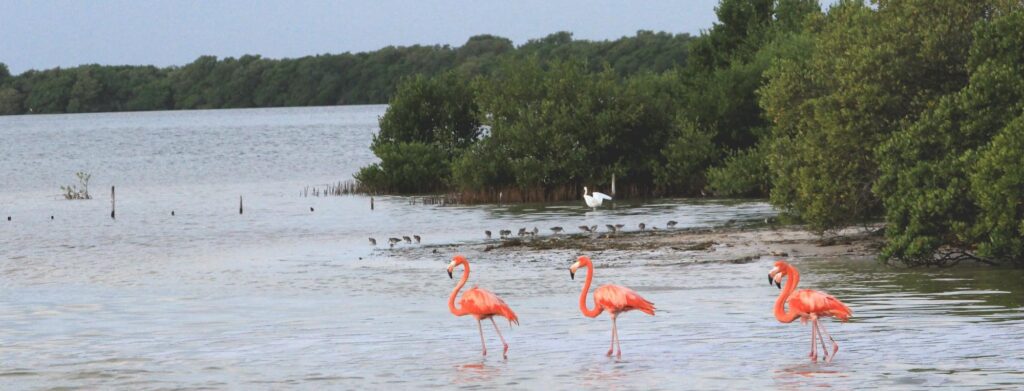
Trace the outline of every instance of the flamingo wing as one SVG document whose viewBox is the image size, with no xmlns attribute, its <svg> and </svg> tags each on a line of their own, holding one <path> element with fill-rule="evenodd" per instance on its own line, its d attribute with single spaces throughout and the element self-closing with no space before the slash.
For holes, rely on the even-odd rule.
<svg viewBox="0 0 1024 391">
<path fill-rule="evenodd" d="M 474 287 L 464 292 L 461 298 L 460 303 L 463 310 L 479 319 L 483 319 L 498 315 L 502 316 L 508 319 L 510 323 L 519 324 L 517 315 L 511 309 L 500 297 L 491 292 L 481 288 Z"/>
<path fill-rule="evenodd" d="M 594 292 L 594 299 L 596 303 L 605 309 L 616 313 L 633 310 L 639 310 L 650 315 L 655 315 L 655 308 L 653 304 L 631 289 L 622 286 L 609 284 L 597 288 Z"/>
<path fill-rule="evenodd" d="M 606 194 L 599 192 L 593 192 L 592 194 L 593 198 L 600 200 L 611 200 L 614 199 L 610 196 Z"/>
<path fill-rule="evenodd" d="M 852 310 L 838 299 L 830 295 L 823 292 L 808 289 L 804 289 L 793 293 L 788 300 L 790 307 L 802 313 L 809 314 L 815 314 L 819 316 L 829 316 L 834 317 L 843 321 L 847 321 L 852 315 Z"/>
</svg>

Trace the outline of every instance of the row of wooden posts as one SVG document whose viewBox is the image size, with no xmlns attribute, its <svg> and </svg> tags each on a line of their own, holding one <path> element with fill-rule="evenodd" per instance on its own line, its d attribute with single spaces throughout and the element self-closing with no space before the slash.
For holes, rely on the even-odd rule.
<svg viewBox="0 0 1024 391">
<path fill-rule="evenodd" d="M 111 211 L 110 216 L 112 219 L 116 219 L 116 191 L 115 186 L 111 186 Z M 243 197 L 241 194 L 239 197 L 239 213 L 241 216 L 244 212 L 244 206 Z M 370 196 L 370 209 L 374 211 L 374 198 Z M 9 215 L 7 220 L 11 222 L 11 218 Z M 174 212 L 172 209 L 171 215 L 174 216 Z"/>
<path fill-rule="evenodd" d="M 424 204 L 442 204 L 457 203 L 457 200 L 450 195 L 446 195 L 442 196 L 425 197 L 420 200 Z M 111 185 L 111 210 L 110 215 L 111 219 L 116 219 L 116 187 Z M 244 203 L 243 196 L 239 195 L 239 215 L 244 214 Z M 612 178 L 611 191 L 614 196 L 615 193 L 615 178 L 613 174 Z M 373 210 L 375 209 L 374 197 L 370 196 L 370 209 Z M 499 207 L 503 202 L 503 192 L 499 192 L 498 201 Z M 7 220 L 11 221 L 12 217 L 8 215 Z M 172 209 L 171 216 L 175 214 Z M 416 201 L 410 201 L 414 203 Z"/>
<path fill-rule="evenodd" d="M 116 219 L 116 187 L 112 185 L 111 190 L 111 210 L 110 215 L 111 219 Z M 239 213 L 240 215 L 244 213 L 244 202 L 243 197 L 241 194 L 239 197 Z M 375 209 L 374 197 L 370 197 L 370 209 L 373 210 Z M 12 221 L 12 216 L 7 216 L 7 221 Z M 175 212 L 172 210 L 170 215 L 174 216 Z M 51 216 L 51 220 L 55 217 Z"/>
<path fill-rule="evenodd" d="M 440 196 L 438 197 L 428 197 L 421 200 L 425 204 L 445 204 L 453 202 L 449 196 Z M 116 219 L 116 190 L 115 186 L 111 186 L 111 211 L 110 215 L 111 219 Z M 243 198 L 240 194 L 239 199 L 239 213 L 240 215 L 244 213 L 244 207 Z M 615 177 L 613 173 L 612 180 L 611 191 L 614 196 L 615 193 Z M 371 195 L 370 200 L 370 209 L 374 211 L 374 199 Z M 502 204 L 503 193 L 499 191 L 498 205 Z M 9 215 L 6 220 L 10 221 L 13 219 Z M 175 214 L 172 209 L 171 216 Z"/>
</svg>

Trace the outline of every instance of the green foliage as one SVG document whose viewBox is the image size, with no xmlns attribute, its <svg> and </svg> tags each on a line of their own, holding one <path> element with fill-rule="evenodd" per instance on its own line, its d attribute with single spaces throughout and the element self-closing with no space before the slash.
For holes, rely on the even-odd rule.
<svg viewBox="0 0 1024 391">
<path fill-rule="evenodd" d="M 7 115 L 18 114 L 23 111 L 21 105 L 23 98 L 21 93 L 17 89 L 10 87 L 6 87 L 0 86 L 0 115 Z"/>
<path fill-rule="evenodd" d="M 716 196 L 755 196 L 768 193 L 770 189 L 770 180 L 766 156 L 767 152 L 767 145 L 759 145 L 759 146 L 730 153 L 721 166 L 708 168 L 706 175 L 708 182 L 708 187 Z"/>
<path fill-rule="evenodd" d="M 752 150 L 764 142 L 769 124 L 758 102 L 757 90 L 766 82 L 766 71 L 773 61 L 781 57 L 794 55 L 794 47 L 799 48 L 806 39 L 800 35 L 803 26 L 821 14 L 818 2 L 811 0 L 751 1 L 724 0 L 718 7 L 719 22 L 707 33 L 696 40 L 687 67 L 682 71 L 685 90 L 681 111 L 698 126 L 711 132 L 716 149 L 729 152 L 727 161 L 712 160 L 708 162 L 714 167 L 708 173 L 715 191 L 722 194 L 758 196 L 767 195 L 768 183 L 768 171 L 751 161 L 757 156 L 765 156 L 765 152 Z M 741 177 L 741 175 L 757 175 L 757 177 Z"/>
<path fill-rule="evenodd" d="M 891 133 L 912 122 L 937 99 L 962 87 L 966 81 L 966 60 L 971 41 L 968 27 L 985 17 L 986 6 L 979 2 L 909 0 L 881 2 L 876 10 L 858 2 L 843 2 L 833 7 L 816 28 L 810 53 L 776 60 L 768 72 L 769 81 L 762 91 L 762 105 L 774 124 L 769 162 L 775 182 L 771 200 L 788 212 L 805 220 L 815 229 L 826 230 L 873 219 L 881 210 L 881 203 L 871 189 L 880 172 L 873 152 Z"/>
<path fill-rule="evenodd" d="M 68 200 L 86 200 L 91 199 L 88 189 L 88 184 L 91 178 L 91 174 L 83 172 L 77 172 L 76 175 L 79 181 L 79 185 L 69 185 L 60 187 L 63 196 Z"/>
<path fill-rule="evenodd" d="M 717 151 L 712 140 L 713 134 L 709 132 L 699 129 L 697 125 L 691 122 L 684 117 L 677 119 L 675 133 L 668 143 L 660 152 L 664 159 L 664 164 L 655 166 L 656 180 L 659 185 L 679 192 L 692 194 L 703 188 L 705 181 L 704 172 L 708 165 L 717 155 Z"/>
<path fill-rule="evenodd" d="M 1024 114 L 1002 129 L 981 152 L 970 178 L 972 198 L 976 200 L 979 209 L 977 219 L 971 233 L 978 243 L 977 256 L 989 259 L 1012 262 L 1019 266 L 1024 265 L 1024 198 Z"/>
<path fill-rule="evenodd" d="M 749 195 L 766 195 L 768 176 L 762 158 L 768 125 L 759 107 L 757 92 L 774 55 L 791 49 L 773 42 L 797 33 L 813 16 L 820 14 L 817 2 L 808 0 L 762 1 L 757 2 L 726 0 L 717 8 L 722 22 L 697 40 L 694 56 L 690 56 L 690 37 L 640 31 L 636 37 L 601 43 L 573 40 L 570 32 L 555 33 L 512 50 L 508 41 L 493 36 L 477 36 L 459 50 L 458 58 L 475 58 L 479 60 L 448 74 L 442 84 L 455 85 L 472 77 L 475 71 L 484 70 L 475 83 L 474 99 L 487 132 L 478 142 L 459 143 L 449 149 L 453 186 L 466 190 L 491 190 L 506 187 L 547 191 L 574 185 L 605 186 L 615 175 L 618 186 L 647 194 L 698 194 L 706 184 L 706 173 L 715 173 L 722 193 Z M 412 141 L 437 144 L 438 137 L 426 129 L 436 129 L 436 118 L 450 118 L 443 106 L 466 107 L 450 98 L 472 94 L 447 94 L 425 77 L 407 79 L 398 90 L 409 97 L 392 102 L 377 142 Z M 723 163 L 722 151 L 733 151 Z M 722 169 L 708 171 L 719 164 Z"/>
<path fill-rule="evenodd" d="M 1011 150 L 1018 143 L 1020 128 L 1019 118 L 1024 106 L 1024 14 L 1018 11 L 977 26 L 968 62 L 969 81 L 963 89 L 944 97 L 935 105 L 924 111 L 920 119 L 895 134 L 880 146 L 877 153 L 881 172 L 874 189 L 885 205 L 887 243 L 882 256 L 911 264 L 937 264 L 963 259 L 1020 262 L 1019 230 L 1014 219 L 1020 216 L 1020 182 L 1024 180 L 1019 169 L 1019 152 Z"/>
<path fill-rule="evenodd" d="M 445 152 L 435 145 L 418 142 L 398 142 L 394 143 L 381 143 L 374 146 L 373 151 L 382 161 L 361 169 L 354 177 L 372 192 L 401 193 L 425 193 L 440 190 L 447 187 L 446 178 L 450 177 L 450 168 L 445 156 Z"/>
<path fill-rule="evenodd" d="M 478 100 L 490 131 L 481 146 L 462 157 L 455 170 L 458 184 L 464 188 L 482 184 L 547 189 L 568 184 L 589 184 L 593 186 L 607 184 L 614 173 L 623 185 L 651 186 L 654 162 L 661 159 L 654 153 L 664 145 L 672 126 L 673 89 L 671 77 L 650 75 L 639 76 L 624 82 L 609 69 L 591 73 L 583 61 L 543 63 L 535 58 L 505 62 L 492 77 L 478 81 Z M 496 167 L 479 173 L 470 173 L 473 166 Z"/>
<path fill-rule="evenodd" d="M 509 158 L 503 154 L 505 149 L 488 139 L 484 139 L 466 149 L 464 153 L 455 160 L 452 165 L 452 181 L 459 188 L 463 190 L 493 189 L 503 187 L 515 182 L 515 177 L 511 169 L 508 165 Z"/>
<path fill-rule="evenodd" d="M 382 162 L 361 169 L 355 178 L 374 191 L 401 193 L 421 193 L 444 189 L 449 182 L 451 161 L 465 149 L 477 141 L 481 131 L 478 106 L 475 102 L 475 95 L 469 83 L 451 71 L 438 76 L 429 78 L 421 75 L 408 79 L 400 86 L 387 111 L 380 121 L 380 132 L 374 138 L 371 148 Z"/>
<path fill-rule="evenodd" d="M 478 118 L 479 113 L 474 94 L 469 82 L 452 72 L 447 72 L 438 76 L 430 78 L 420 75 L 412 78 L 400 85 L 397 92 L 384 116 L 380 120 L 380 133 L 374 138 L 374 144 L 384 143 L 407 142 L 434 143 L 439 146 L 450 159 L 457 153 L 477 140 L 481 131 L 481 125 Z"/>
<path fill-rule="evenodd" d="M 466 80 L 493 73 L 506 59 L 538 56 L 544 62 L 583 57 L 598 72 L 607 63 L 620 78 L 648 71 L 662 72 L 685 62 L 690 36 L 639 31 L 636 35 L 609 41 L 573 40 L 570 33 L 560 33 L 516 47 L 507 38 L 485 35 L 471 37 L 463 46 L 455 48 L 445 45 L 396 47 L 390 46 L 372 52 L 309 56 L 295 59 L 268 59 L 253 55 L 222 58 L 203 56 L 181 67 L 156 68 L 151 66 L 109 66 L 87 65 L 74 68 L 31 71 L 11 77 L 5 65 L 0 64 L 0 114 L 86 112 L 138 110 L 193 109 L 294 106 L 381 103 L 389 101 L 403 80 L 417 75 L 434 76 L 453 70 Z"/>
<path fill-rule="evenodd" d="M 493 77 L 479 83 L 481 111 L 488 113 L 486 124 L 490 127 L 490 136 L 483 141 L 489 144 L 485 149 L 501 149 L 501 153 L 494 157 L 503 159 L 501 164 L 507 167 L 513 178 L 513 185 L 523 187 L 545 187 L 592 179 L 583 177 L 588 174 L 602 176 L 604 172 L 596 174 L 592 168 L 599 164 L 591 159 L 596 151 L 612 142 L 610 133 L 599 139 L 596 129 L 599 121 L 615 121 L 617 101 L 613 97 L 618 86 L 616 78 L 609 72 L 590 74 L 581 62 L 558 62 L 545 69 L 537 59 L 517 60 L 503 64 Z M 491 179 L 484 182 L 495 182 Z"/>
</svg>

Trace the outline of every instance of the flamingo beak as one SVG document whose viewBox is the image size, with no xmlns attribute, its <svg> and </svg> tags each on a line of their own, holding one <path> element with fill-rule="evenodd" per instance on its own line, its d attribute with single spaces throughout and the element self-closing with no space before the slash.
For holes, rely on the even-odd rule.
<svg viewBox="0 0 1024 391">
<path fill-rule="evenodd" d="M 574 280 L 574 276 L 575 272 L 570 266 L 569 272 L 570 270 L 570 274 L 571 280 Z"/>
<path fill-rule="evenodd" d="M 774 285 L 778 287 L 777 288 L 781 289 L 781 282 L 783 275 L 780 271 L 780 273 L 775 273 L 774 275 L 770 274 L 769 275 L 769 283 L 770 287 L 774 282 Z"/>
<path fill-rule="evenodd" d="M 453 279 L 453 275 L 451 270 L 449 270 L 451 269 L 447 270 L 448 276 L 449 274 L 450 279 Z"/>
</svg>

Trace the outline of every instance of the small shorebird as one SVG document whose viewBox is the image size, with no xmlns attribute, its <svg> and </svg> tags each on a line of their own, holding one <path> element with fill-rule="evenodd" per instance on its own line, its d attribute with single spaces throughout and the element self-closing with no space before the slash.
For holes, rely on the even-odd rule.
<svg viewBox="0 0 1024 391">
<path fill-rule="evenodd" d="M 590 231 L 595 232 L 599 231 L 598 230 L 598 225 L 593 225 L 591 226 L 590 227 Z"/>
<path fill-rule="evenodd" d="M 418 235 L 413 235 L 413 237 L 417 244 L 420 244 L 421 242 L 421 237 Z"/>
<path fill-rule="evenodd" d="M 487 239 L 491 239 L 492 235 L 491 231 L 489 230 L 485 230 L 484 232 L 486 236 Z"/>
<path fill-rule="evenodd" d="M 674 228 L 676 226 L 677 222 L 673 220 L 671 220 L 666 223 L 666 226 L 670 228 Z"/>
<path fill-rule="evenodd" d="M 591 228 L 585 225 L 580 225 L 582 226 L 578 226 L 579 229 L 584 232 L 592 232 Z"/>
<path fill-rule="evenodd" d="M 520 228 L 517 233 L 517 236 L 521 237 L 525 236 L 527 231 L 526 228 Z"/>
<path fill-rule="evenodd" d="M 394 245 L 401 242 L 401 239 L 394 237 L 392 237 L 388 239 L 390 247 L 394 248 Z"/>
<path fill-rule="evenodd" d="M 403 236 L 402 238 L 406 243 L 410 244 L 412 243 L 412 239 L 408 236 Z"/>
<path fill-rule="evenodd" d="M 645 231 L 646 226 L 645 223 L 639 223 L 639 229 L 641 232 Z"/>
<path fill-rule="evenodd" d="M 501 230 L 500 229 L 499 234 L 502 239 L 508 238 L 511 234 L 511 230 Z"/>
<path fill-rule="evenodd" d="M 531 235 L 535 237 L 538 233 L 539 231 L 537 227 L 535 226 L 532 231 L 532 233 Z"/>
<path fill-rule="evenodd" d="M 549 229 L 555 233 L 556 235 L 563 231 L 563 228 L 560 226 L 554 226 L 556 227 L 552 227 Z"/>
<path fill-rule="evenodd" d="M 310 207 L 310 212 L 314 212 L 314 208 L 312 207 Z"/>
<path fill-rule="evenodd" d="M 610 232 L 614 233 L 618 231 L 617 230 L 616 226 L 610 224 L 606 224 L 606 226 Z"/>
<path fill-rule="evenodd" d="M 615 224 L 615 228 L 616 226 L 617 230 L 622 230 L 620 229 L 624 228 L 624 224 Z"/>
<path fill-rule="evenodd" d="M 376 246 L 377 243 L 375 238 L 371 237 L 369 238 L 369 242 L 372 246 Z"/>
</svg>

